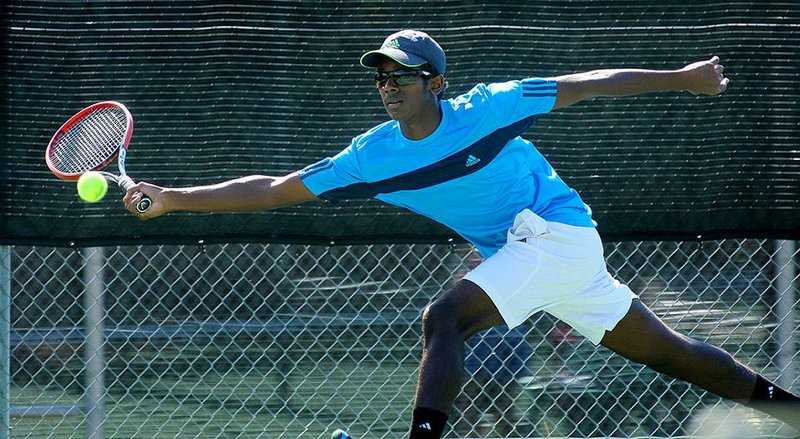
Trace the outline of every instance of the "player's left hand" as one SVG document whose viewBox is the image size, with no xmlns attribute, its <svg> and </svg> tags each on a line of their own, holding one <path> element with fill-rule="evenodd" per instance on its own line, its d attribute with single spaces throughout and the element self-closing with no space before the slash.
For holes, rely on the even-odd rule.
<svg viewBox="0 0 800 439">
<path fill-rule="evenodd" d="M 714 55 L 711 59 L 690 64 L 680 70 L 684 76 L 685 89 L 695 95 L 716 95 L 724 92 L 727 88 L 729 81 L 724 75 L 724 68 L 720 63 L 720 58 Z"/>
</svg>

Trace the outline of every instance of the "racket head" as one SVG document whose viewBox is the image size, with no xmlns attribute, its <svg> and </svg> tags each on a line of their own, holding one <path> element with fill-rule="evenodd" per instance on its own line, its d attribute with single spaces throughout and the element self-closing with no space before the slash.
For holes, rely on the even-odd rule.
<svg viewBox="0 0 800 439">
<path fill-rule="evenodd" d="M 46 149 L 45 158 L 48 167 L 55 176 L 67 180 L 78 180 L 83 173 L 102 169 L 109 165 L 118 155 L 121 149 L 127 149 L 133 132 L 133 119 L 129 110 L 121 103 L 114 101 L 104 101 L 93 104 L 74 115 L 58 129 L 51 139 Z"/>
</svg>

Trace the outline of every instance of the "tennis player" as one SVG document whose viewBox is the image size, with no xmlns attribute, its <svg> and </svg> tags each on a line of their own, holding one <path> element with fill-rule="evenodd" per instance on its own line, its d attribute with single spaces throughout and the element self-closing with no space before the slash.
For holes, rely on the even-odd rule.
<svg viewBox="0 0 800 439">
<path fill-rule="evenodd" d="M 422 313 L 424 342 L 409 439 L 441 438 L 454 401 L 462 386 L 463 344 L 478 331 L 503 323 L 515 328 L 535 312 L 546 311 L 564 321 L 591 341 L 664 374 L 691 382 L 721 397 L 755 407 L 800 428 L 797 405 L 800 399 L 742 364 L 725 351 L 674 332 L 649 310 L 628 287 L 613 279 L 606 269 L 602 245 L 589 209 L 576 191 L 570 188 L 531 143 L 519 137 L 535 124 L 539 115 L 597 97 L 619 97 L 666 91 L 687 92 L 697 95 L 716 95 L 725 91 L 729 81 L 717 56 L 668 71 L 629 69 L 600 70 L 547 78 L 532 78 L 492 84 L 479 84 L 461 96 L 445 100 L 442 96 L 447 86 L 445 53 L 437 42 L 423 32 L 406 30 L 390 35 L 379 49 L 362 55 L 361 65 L 375 71 L 375 86 L 391 119 L 354 138 L 345 150 L 296 172 L 280 177 L 253 175 L 208 186 L 168 189 L 140 182 L 122 198 L 129 211 L 145 220 L 176 210 L 208 212 L 257 211 L 321 199 L 331 201 L 356 198 L 373 198 L 423 214 L 453 229 L 476 246 L 485 260 L 426 308 Z M 153 199 L 153 207 L 143 215 L 134 208 L 143 194 Z M 336 430 L 335 439 L 350 438 L 346 433 Z"/>
</svg>

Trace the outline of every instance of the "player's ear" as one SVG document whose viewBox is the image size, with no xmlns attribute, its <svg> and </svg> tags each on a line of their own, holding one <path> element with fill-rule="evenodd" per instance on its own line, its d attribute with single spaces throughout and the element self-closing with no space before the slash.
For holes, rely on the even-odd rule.
<svg viewBox="0 0 800 439">
<path fill-rule="evenodd" d="M 448 84 L 446 80 L 443 75 L 438 75 L 430 79 L 429 83 L 429 87 L 432 93 L 437 96 L 441 95 L 446 89 Z"/>
</svg>

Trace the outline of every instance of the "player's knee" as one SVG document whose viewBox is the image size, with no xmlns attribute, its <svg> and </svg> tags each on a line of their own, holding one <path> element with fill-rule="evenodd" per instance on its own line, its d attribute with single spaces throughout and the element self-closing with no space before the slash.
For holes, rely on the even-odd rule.
<svg viewBox="0 0 800 439">
<path fill-rule="evenodd" d="M 690 346 L 688 356 L 690 360 L 691 367 L 698 368 L 707 375 L 722 378 L 739 373 L 739 364 L 731 354 L 720 348 L 707 343 L 694 341 Z"/>
<path fill-rule="evenodd" d="M 440 299 L 426 306 L 422 314 L 422 322 L 423 336 L 425 340 L 429 340 L 432 336 L 447 335 L 455 335 L 457 331 L 455 315 L 457 310 L 446 301 Z"/>
<path fill-rule="evenodd" d="M 434 337 L 453 343 L 464 342 L 479 331 L 502 323 L 502 318 L 486 294 L 478 287 L 472 283 L 462 282 L 427 306 L 422 314 L 423 336 L 426 341 Z"/>
<path fill-rule="evenodd" d="M 723 376 L 736 371 L 736 360 L 727 352 L 714 346 L 687 337 L 668 349 L 654 350 L 645 360 L 640 362 L 657 371 L 674 377 L 683 378 L 700 374 Z"/>
</svg>

